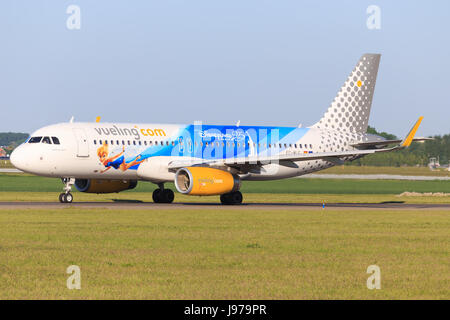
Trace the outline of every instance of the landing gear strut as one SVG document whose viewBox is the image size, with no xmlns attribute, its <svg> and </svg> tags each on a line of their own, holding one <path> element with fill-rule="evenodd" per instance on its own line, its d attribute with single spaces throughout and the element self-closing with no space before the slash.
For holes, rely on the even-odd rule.
<svg viewBox="0 0 450 320">
<path fill-rule="evenodd" d="M 225 205 L 237 205 L 242 203 L 243 197 L 241 192 L 239 191 L 229 193 L 220 195 L 220 199 L 221 203 Z"/>
<path fill-rule="evenodd" d="M 158 184 L 159 188 L 154 190 L 152 197 L 154 202 L 157 203 L 172 203 L 174 199 L 174 192 L 170 189 L 164 189 L 164 185 L 162 184 Z"/>
<path fill-rule="evenodd" d="M 59 201 L 62 203 L 72 203 L 73 199 L 73 195 L 70 192 L 72 187 L 75 182 L 75 179 L 73 178 L 61 178 L 62 182 L 65 184 L 64 191 L 64 192 L 59 195 Z"/>
</svg>

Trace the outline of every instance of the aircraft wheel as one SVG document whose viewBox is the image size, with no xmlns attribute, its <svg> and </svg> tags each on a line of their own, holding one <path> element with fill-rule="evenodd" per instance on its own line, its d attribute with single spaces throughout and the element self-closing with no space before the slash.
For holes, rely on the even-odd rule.
<svg viewBox="0 0 450 320">
<path fill-rule="evenodd" d="M 221 196 L 220 194 L 220 199 L 221 203 L 225 205 L 230 204 L 229 201 L 230 203 L 230 198 L 229 194 L 222 194 Z"/>
<path fill-rule="evenodd" d="M 152 196 L 154 202 L 157 203 L 172 203 L 174 199 L 174 192 L 170 189 L 162 189 L 164 190 L 159 189 L 155 189 Z"/>
<path fill-rule="evenodd" d="M 239 191 L 238 191 L 230 193 L 224 194 L 223 193 L 220 197 L 221 203 L 225 205 L 234 205 L 241 204 L 243 199 L 242 193 Z"/>
<path fill-rule="evenodd" d="M 67 203 L 72 203 L 73 199 L 73 195 L 70 193 L 68 193 L 64 195 L 63 198 L 64 202 Z"/>
<path fill-rule="evenodd" d="M 155 204 L 156 203 L 160 203 L 162 202 L 161 199 L 162 201 L 161 193 L 162 195 L 161 189 L 156 189 L 153 191 L 152 198 Z"/>
<path fill-rule="evenodd" d="M 65 193 L 61 193 L 59 196 L 59 201 L 62 203 L 66 202 L 64 200 Z"/>
<path fill-rule="evenodd" d="M 174 192 L 170 189 L 164 189 L 162 193 L 161 194 L 163 199 L 163 203 L 172 203 L 174 200 Z"/>
<path fill-rule="evenodd" d="M 233 204 L 241 204 L 243 200 L 243 197 L 241 192 L 239 191 L 235 191 L 237 192 L 233 192 L 231 196 Z"/>
</svg>

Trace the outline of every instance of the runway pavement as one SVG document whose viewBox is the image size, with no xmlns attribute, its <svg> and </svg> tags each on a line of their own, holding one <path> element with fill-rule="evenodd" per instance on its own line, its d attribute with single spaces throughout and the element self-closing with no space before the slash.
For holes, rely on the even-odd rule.
<svg viewBox="0 0 450 320">
<path fill-rule="evenodd" d="M 241 205 L 222 205 L 218 203 L 184 203 L 162 204 L 156 204 L 152 202 L 128 201 L 120 201 L 111 202 L 76 202 L 69 204 L 64 204 L 57 202 L 0 202 L 0 209 L 53 209 L 76 208 L 95 208 L 125 210 L 137 210 L 135 209 L 145 210 L 178 209 L 176 210 L 201 209 L 207 210 L 216 209 L 245 210 L 258 210 L 262 209 L 277 210 L 290 210 L 313 209 L 323 210 L 322 203 L 245 203 Z M 365 203 L 327 203 L 324 209 L 349 209 L 353 210 L 358 209 L 391 209 L 428 210 L 433 209 L 446 210 L 450 210 L 450 204 L 415 204 L 399 202 Z"/>
</svg>

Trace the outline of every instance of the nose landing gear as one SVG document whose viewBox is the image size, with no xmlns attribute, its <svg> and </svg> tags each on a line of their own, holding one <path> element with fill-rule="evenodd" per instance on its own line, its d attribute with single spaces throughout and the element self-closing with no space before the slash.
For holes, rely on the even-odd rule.
<svg viewBox="0 0 450 320">
<path fill-rule="evenodd" d="M 170 189 L 164 189 L 164 185 L 162 184 L 158 184 L 159 188 L 154 190 L 153 194 L 152 195 L 153 201 L 156 203 L 172 203 L 174 199 L 174 192 Z"/>
<path fill-rule="evenodd" d="M 75 182 L 75 179 L 73 178 L 61 178 L 62 182 L 65 184 L 64 191 L 64 192 L 59 195 L 59 201 L 62 203 L 72 203 L 73 199 L 73 195 L 70 192 L 72 187 Z"/>
</svg>

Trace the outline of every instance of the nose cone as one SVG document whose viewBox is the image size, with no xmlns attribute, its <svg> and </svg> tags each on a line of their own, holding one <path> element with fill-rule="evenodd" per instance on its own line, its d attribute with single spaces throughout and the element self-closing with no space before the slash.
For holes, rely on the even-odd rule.
<svg viewBox="0 0 450 320">
<path fill-rule="evenodd" d="M 20 146 L 14 150 L 10 156 L 10 161 L 14 167 L 20 170 L 24 171 L 25 164 L 26 158 L 25 160 L 23 152 L 21 149 L 23 148 Z"/>
</svg>

